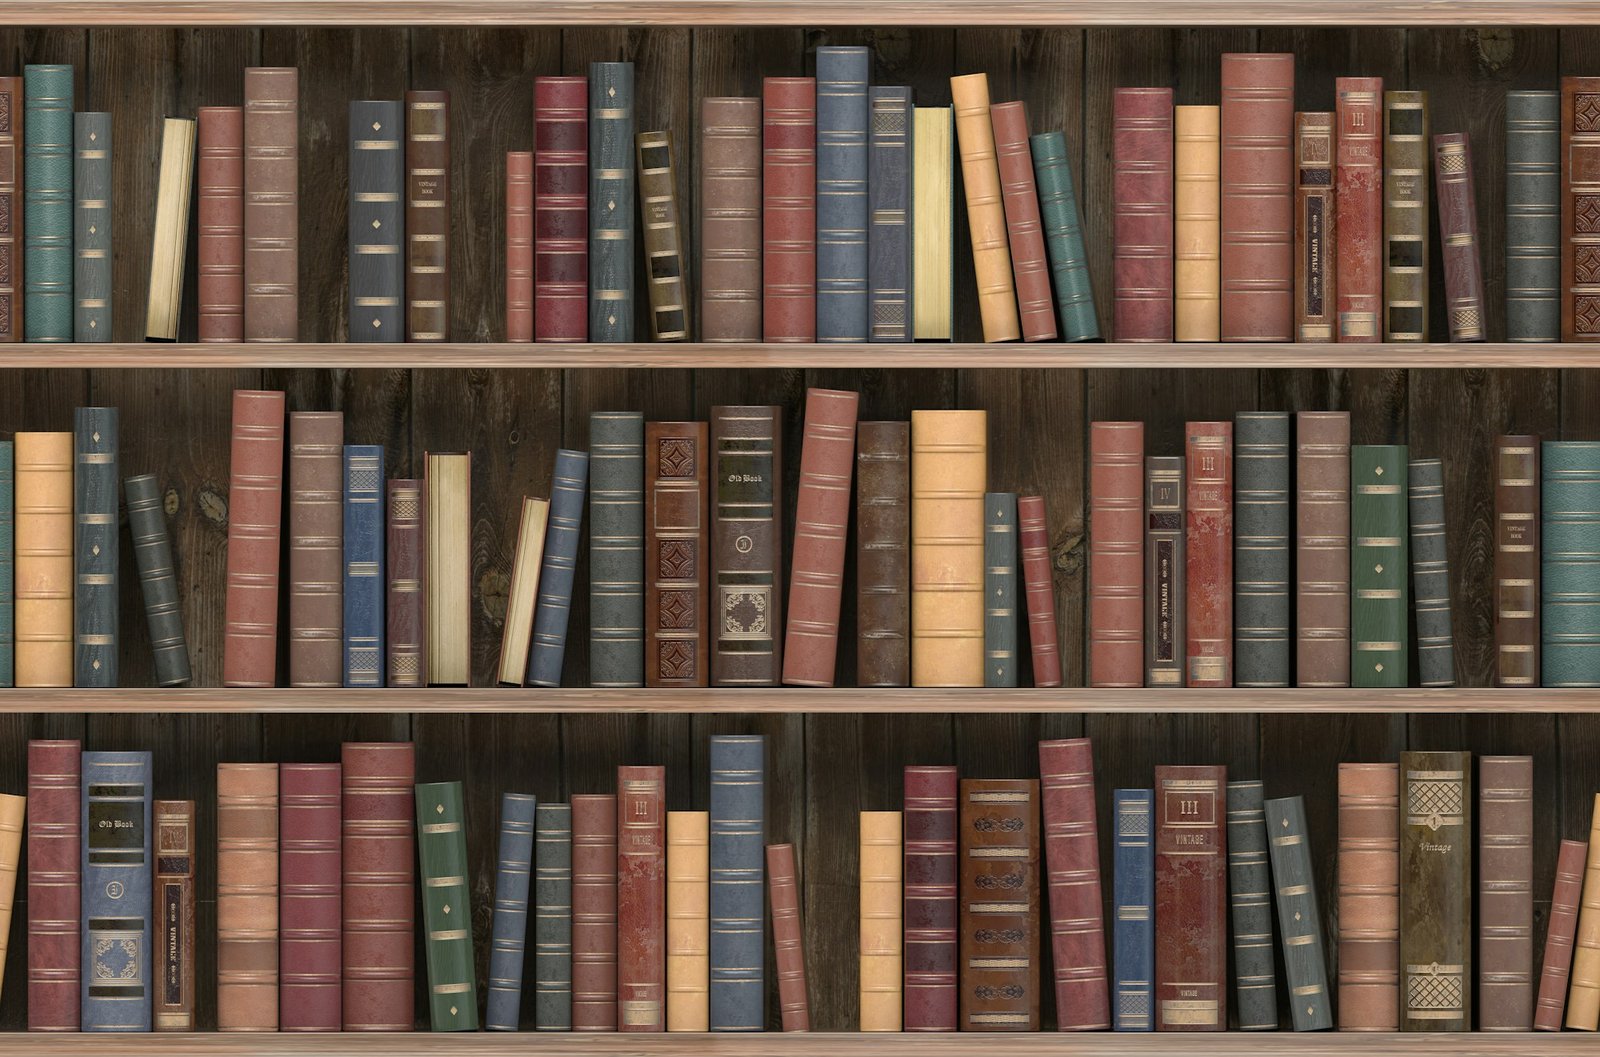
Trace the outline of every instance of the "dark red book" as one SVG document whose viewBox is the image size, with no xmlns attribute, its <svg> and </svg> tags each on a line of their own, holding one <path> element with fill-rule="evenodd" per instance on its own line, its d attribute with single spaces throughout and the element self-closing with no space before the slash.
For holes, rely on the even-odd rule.
<svg viewBox="0 0 1600 1057">
<path fill-rule="evenodd" d="M 617 938 L 616 943 L 618 1030 L 628 1032 L 664 1031 L 665 1023 L 665 768 L 661 766 L 621 766 L 617 774 Z"/>
<path fill-rule="evenodd" d="M 775 961 L 782 1031 L 791 1032 L 806 1032 L 810 1030 L 809 1002 L 805 964 L 803 930 L 800 904 L 798 868 L 793 844 L 776 844 L 765 847 Z"/>
<path fill-rule="evenodd" d="M 958 772 L 955 766 L 907 766 L 904 770 L 904 870 L 903 1026 L 905 1031 L 957 1031 L 959 1006 L 958 953 L 959 904 L 958 899 Z"/>
<path fill-rule="evenodd" d="M 1534 1023 L 1535 1030 L 1559 1032 L 1562 1028 L 1587 858 L 1587 842 L 1563 840 L 1559 849 L 1554 888 L 1550 906 Z"/>
<path fill-rule="evenodd" d="M 1227 687 L 1232 686 L 1233 623 L 1232 422 L 1189 422 L 1186 429 L 1185 565 L 1186 585 L 1186 686 Z"/>
<path fill-rule="evenodd" d="M 386 529 L 386 618 L 387 687 L 425 687 L 426 678 L 423 642 L 425 622 L 426 525 L 423 481 L 416 479 L 393 479 L 388 482 L 388 517 Z"/>
<path fill-rule="evenodd" d="M 534 78 L 535 149 L 534 154 L 534 317 L 536 341 L 584 342 L 588 340 L 588 220 L 587 77 L 578 76 L 548 76 Z"/>
<path fill-rule="evenodd" d="M 1171 342 L 1174 334 L 1173 212 L 1174 208 L 1174 98 L 1171 88 L 1118 88 L 1113 96 L 1113 340 L 1120 342 Z"/>
<path fill-rule="evenodd" d="M 1221 61 L 1220 124 L 1220 336 L 1222 341 L 1294 341 L 1294 330 L 1294 55 L 1287 53 L 1223 54 Z"/>
<path fill-rule="evenodd" d="M 28 743 L 28 796 L 26 831 L 28 936 L 27 941 L 28 996 L 26 1005 L 29 1031 L 78 1031 L 80 1022 L 80 895 L 81 815 L 80 742 L 76 740 L 33 740 Z"/>
<path fill-rule="evenodd" d="M 342 748 L 342 1014 L 344 1031 L 412 1031 L 415 1019 L 414 990 L 416 935 L 415 747 L 411 742 L 391 743 L 345 743 Z"/>
<path fill-rule="evenodd" d="M 1023 339 L 1027 341 L 1054 341 L 1057 337 L 1055 311 L 1029 140 L 1029 127 L 1025 105 L 1021 100 L 991 105 L 990 111 Z"/>
<path fill-rule="evenodd" d="M 1156 819 L 1155 854 L 1155 1022 L 1157 1031 L 1222 1031 L 1227 1029 L 1227 945 L 1226 768 L 1222 766 L 1158 766 L 1155 770 Z"/>
<path fill-rule="evenodd" d="M 767 77 L 763 83 L 763 342 L 814 342 L 816 338 L 816 81 L 810 77 Z"/>
<path fill-rule="evenodd" d="M 244 112 L 242 107 L 199 107 L 197 126 L 197 167 L 198 339 L 202 342 L 242 342 L 244 330 Z"/>
<path fill-rule="evenodd" d="M 1341 77 L 1335 79 L 1337 102 L 1336 108 L 1335 217 L 1335 290 L 1337 301 L 1337 336 L 1340 341 L 1372 342 L 1382 340 L 1380 319 L 1383 303 L 1383 79 L 1378 77 Z"/>
<path fill-rule="evenodd" d="M 285 428 L 285 394 L 281 391 L 236 390 L 233 395 L 226 561 L 226 587 L 223 656 L 223 684 L 230 687 L 271 687 L 275 686 Z"/>
<path fill-rule="evenodd" d="M 1448 133 L 1433 136 L 1435 183 L 1438 205 L 1442 264 L 1446 296 L 1446 312 L 1450 342 L 1484 341 L 1487 332 L 1481 259 L 1482 246 L 1478 237 L 1475 189 L 1470 141 L 1465 133 Z"/>
<path fill-rule="evenodd" d="M 1051 553 L 1045 501 L 1042 496 L 1020 496 L 1018 502 L 1019 542 L 1026 600 L 1034 686 L 1042 688 L 1061 687 L 1063 679 L 1054 601 L 1053 563 Z"/>
<path fill-rule="evenodd" d="M 1094 768 L 1090 738 L 1040 741 L 1039 758 L 1045 853 L 1058 1029 L 1063 1030 L 1107 1030 L 1111 1027 L 1095 807 Z"/>
<path fill-rule="evenodd" d="M 600 794 L 576 794 L 571 797 L 572 835 L 572 1027 L 574 1031 L 615 1031 L 618 1027 L 618 812 L 616 796 Z"/>
<path fill-rule="evenodd" d="M 1089 656 L 1089 685 L 1096 687 L 1142 687 L 1144 679 L 1144 552 L 1144 426 L 1142 422 L 1092 422 L 1090 428 Z"/>
<path fill-rule="evenodd" d="M 342 785 L 340 764 L 281 764 L 279 770 L 279 860 L 280 882 L 279 1030 L 340 1032 L 342 1024 L 342 866 Z"/>
</svg>

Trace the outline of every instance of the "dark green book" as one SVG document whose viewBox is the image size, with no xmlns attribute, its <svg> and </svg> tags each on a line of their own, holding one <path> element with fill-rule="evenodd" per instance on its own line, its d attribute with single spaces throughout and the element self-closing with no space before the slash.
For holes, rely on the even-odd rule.
<svg viewBox="0 0 1600 1057">
<path fill-rule="evenodd" d="M 74 79 L 71 65 L 27 65 L 24 69 L 24 266 L 24 332 L 28 342 L 72 342 L 74 337 L 73 270 L 73 135 Z"/>
<path fill-rule="evenodd" d="M 1407 537 L 1407 447 L 1402 445 L 1353 445 L 1351 449 L 1351 487 L 1352 583 L 1351 626 L 1352 648 L 1351 685 L 1360 688 L 1403 687 L 1408 686 L 1409 567 Z"/>
<path fill-rule="evenodd" d="M 1227 787 L 1227 850 L 1232 934 L 1239 1030 L 1272 1032 L 1278 1028 L 1277 998 L 1267 840 L 1263 806 L 1264 794 L 1261 781 L 1228 782 Z"/>
<path fill-rule="evenodd" d="M 1422 687 L 1450 687 L 1455 685 L 1449 570 L 1447 559 L 1443 468 L 1440 459 L 1412 460 L 1409 465 L 1409 498 L 1411 557 L 1418 652 L 1419 682 Z"/>
<path fill-rule="evenodd" d="M 1094 304 L 1080 213 L 1074 192 L 1064 133 L 1057 131 L 1033 134 L 1029 139 L 1040 207 L 1040 212 L 1063 341 L 1086 341 L 1098 339 L 1100 335 Z"/>
<path fill-rule="evenodd" d="M 1541 454 L 1541 519 L 1540 670 L 1544 687 L 1600 687 L 1600 441 L 1544 442 Z"/>
<path fill-rule="evenodd" d="M 1234 446 L 1234 685 L 1241 687 L 1289 687 L 1292 663 L 1290 643 L 1291 610 L 1290 571 L 1291 509 L 1289 499 L 1289 415 L 1282 412 L 1243 412 L 1236 415 Z"/>
<path fill-rule="evenodd" d="M 1327 960 L 1302 796 L 1265 800 L 1266 827 L 1269 837 L 1272 884 L 1276 902 L 1294 1031 L 1327 1030 L 1334 1026 L 1328 983 Z"/>
<path fill-rule="evenodd" d="M 478 1026 L 470 895 L 462 782 L 418 783 L 415 788 L 418 822 L 418 841 L 431 1027 L 433 1031 L 476 1031 Z"/>
<path fill-rule="evenodd" d="M 536 806 L 534 866 L 534 938 L 535 1024 L 539 1031 L 566 1031 L 572 1028 L 572 831 L 570 805 L 541 803 Z"/>
<path fill-rule="evenodd" d="M 1018 543 L 1017 496 L 1013 493 L 986 493 L 985 498 L 984 573 L 984 619 L 985 687 L 1016 687 L 1018 635 L 1017 620 Z"/>
</svg>

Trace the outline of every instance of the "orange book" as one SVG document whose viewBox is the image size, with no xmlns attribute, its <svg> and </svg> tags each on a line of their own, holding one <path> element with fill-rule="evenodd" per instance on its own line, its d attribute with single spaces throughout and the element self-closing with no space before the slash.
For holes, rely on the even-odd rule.
<svg viewBox="0 0 1600 1057">
<path fill-rule="evenodd" d="M 73 619 L 74 573 L 73 474 L 74 440 L 72 432 L 21 432 L 15 436 L 15 686 L 20 687 L 71 687 L 73 683 Z"/>
</svg>

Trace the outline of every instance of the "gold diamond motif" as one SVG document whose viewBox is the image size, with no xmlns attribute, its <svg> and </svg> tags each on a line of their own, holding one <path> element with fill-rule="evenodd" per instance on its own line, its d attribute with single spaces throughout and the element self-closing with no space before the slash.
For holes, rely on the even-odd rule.
<svg viewBox="0 0 1600 1057">
<path fill-rule="evenodd" d="M 88 232 L 92 235 L 97 233 L 97 226 L 91 225 Z"/>
<path fill-rule="evenodd" d="M 443 815 L 444 809 L 443 804 L 438 804 L 436 807 L 436 813 Z"/>
<path fill-rule="evenodd" d="M 93 142 L 97 141 L 97 133 L 91 132 L 89 136 L 90 141 Z"/>
<path fill-rule="evenodd" d="M 451 914 L 451 907 L 447 904 L 443 906 L 442 910 L 445 915 Z"/>
<path fill-rule="evenodd" d="M 1377 466 L 1379 467 L 1375 467 L 1375 475 L 1379 476 L 1383 475 L 1384 471 L 1382 466 Z"/>
<path fill-rule="evenodd" d="M 374 319 L 372 324 L 375 329 L 381 327 L 381 321 L 377 319 Z"/>
<path fill-rule="evenodd" d="M 1377 672 L 1381 672 L 1385 669 L 1381 662 L 1374 665 L 1374 670 Z"/>
<path fill-rule="evenodd" d="M 614 98 L 616 94 L 615 86 L 610 86 L 607 90 L 608 97 Z"/>
<path fill-rule="evenodd" d="M 1384 566 L 1380 563 L 1375 565 L 1374 569 L 1375 573 L 1381 574 L 1384 570 Z"/>
<path fill-rule="evenodd" d="M 97 544 L 92 546 L 92 554 L 97 557 L 100 553 L 100 548 Z"/>
<path fill-rule="evenodd" d="M 99 670 L 101 667 L 101 662 L 98 658 L 92 662 L 92 668 L 95 670 Z"/>
<path fill-rule="evenodd" d="M 375 230 L 381 228 L 381 222 L 377 219 L 373 220 L 371 225 Z"/>
<path fill-rule="evenodd" d="M 450 1012 L 453 1016 L 458 1014 L 458 1010 L 456 1006 L 452 1006 L 450 1009 Z"/>
<path fill-rule="evenodd" d="M 94 330 L 97 326 L 97 321 L 91 319 L 89 322 L 89 327 Z"/>
<path fill-rule="evenodd" d="M 376 121 L 375 120 L 372 124 L 373 131 L 377 131 L 381 129 L 381 123 Z"/>
</svg>

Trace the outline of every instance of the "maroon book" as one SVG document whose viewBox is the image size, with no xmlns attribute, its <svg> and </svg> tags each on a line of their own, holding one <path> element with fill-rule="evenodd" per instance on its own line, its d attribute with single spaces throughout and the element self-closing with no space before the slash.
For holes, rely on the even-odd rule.
<svg viewBox="0 0 1600 1057">
<path fill-rule="evenodd" d="M 223 650 L 223 685 L 230 687 L 270 687 L 275 686 L 285 428 L 285 394 L 281 391 L 236 390 L 233 395 L 226 561 L 225 624 Z"/>
<path fill-rule="evenodd" d="M 1554 889 L 1551 900 L 1534 1023 L 1534 1029 L 1561 1032 L 1569 984 L 1569 979 L 1586 865 L 1588 846 L 1586 842 L 1563 840 L 1559 848 Z"/>
<path fill-rule="evenodd" d="M 763 342 L 814 342 L 816 338 L 815 274 L 816 270 L 816 81 L 810 77 L 767 77 L 763 83 L 763 310 Z"/>
<path fill-rule="evenodd" d="M 244 113 L 242 107 L 199 107 L 197 127 L 198 339 L 202 342 L 239 342 L 243 341 L 244 264 Z"/>
<path fill-rule="evenodd" d="M 1090 423 L 1090 473 L 1089 492 L 1090 526 L 1088 611 L 1089 629 L 1088 658 L 1089 686 L 1135 688 L 1144 686 L 1144 423 L 1110 421 Z"/>
<path fill-rule="evenodd" d="M 534 319 L 536 340 L 550 342 L 584 342 L 588 340 L 588 222 L 587 77 L 578 76 L 548 76 L 534 78 L 535 155 L 534 160 Z"/>
<path fill-rule="evenodd" d="M 279 769 L 280 975 L 279 1026 L 282 1031 L 341 1031 L 342 1022 L 342 884 L 341 855 L 342 789 L 340 764 L 282 764 Z"/>
<path fill-rule="evenodd" d="M 28 996 L 26 1005 L 29 1031 L 78 1031 L 80 1022 L 80 962 L 81 746 L 78 740 L 33 740 L 28 743 L 28 797 L 26 831 L 28 936 L 27 941 Z"/>
<path fill-rule="evenodd" d="M 618 884 L 617 797 L 603 794 L 578 794 L 571 797 L 572 837 L 572 1026 L 574 1031 L 616 1031 L 618 1026 Z"/>
<path fill-rule="evenodd" d="M 1378 77 L 1336 77 L 1337 113 L 1335 181 L 1335 284 L 1339 341 L 1374 342 L 1382 339 L 1380 320 L 1383 302 L 1383 80 Z"/>
<path fill-rule="evenodd" d="M 1174 102 L 1171 88 L 1118 88 L 1113 96 L 1113 220 L 1114 248 L 1113 271 L 1113 340 L 1120 342 L 1171 342 L 1174 332 L 1173 222 L 1174 218 Z"/>
<path fill-rule="evenodd" d="M 1021 496 L 1018 501 L 1019 543 L 1025 591 L 1034 686 L 1041 688 L 1061 687 L 1063 679 L 1054 601 L 1053 565 L 1044 497 L 1040 496 Z"/>
<path fill-rule="evenodd" d="M 416 860 L 414 783 L 416 779 L 414 744 L 400 743 L 345 743 L 342 748 L 342 1014 L 344 1031 L 411 1031 L 414 1026 Z"/>
<path fill-rule="evenodd" d="M 617 893 L 616 959 L 618 1031 L 649 1032 L 665 1030 L 665 769 L 661 766 L 621 766 L 617 774 Z"/>
<path fill-rule="evenodd" d="M 904 770 L 904 870 L 903 1026 L 905 1031 L 957 1031 L 959 998 L 957 932 L 959 925 L 957 840 L 958 836 L 958 772 L 955 766 L 907 766 Z"/>
<path fill-rule="evenodd" d="M 1187 424 L 1185 517 L 1186 635 L 1186 686 L 1227 687 L 1232 686 L 1233 623 L 1232 422 L 1191 422 Z"/>
<path fill-rule="evenodd" d="M 1094 766 L 1090 738 L 1040 741 L 1039 757 L 1046 868 L 1058 1028 L 1062 1030 L 1107 1030 L 1111 1027 L 1095 807 Z"/>
<path fill-rule="evenodd" d="M 1294 55 L 1287 53 L 1229 54 L 1221 58 L 1220 127 L 1220 336 L 1222 341 L 1294 341 Z"/>
<path fill-rule="evenodd" d="M 798 868 L 793 844 L 776 844 L 765 847 L 774 952 L 782 1030 L 789 1032 L 810 1032 L 809 1001 L 805 966 L 803 930 L 800 905 Z"/>
<path fill-rule="evenodd" d="M 1227 1029 L 1227 881 L 1225 788 L 1227 776 L 1224 766 L 1158 766 L 1155 770 L 1156 819 L 1155 854 L 1155 975 L 1156 1031 L 1222 1031 Z"/>
<path fill-rule="evenodd" d="M 1021 325 L 1024 341 L 1054 341 L 1057 337 L 1055 310 L 1030 146 L 1027 113 L 1022 100 L 991 105 L 990 111 Z"/>
<path fill-rule="evenodd" d="M 424 639 L 425 617 L 425 547 L 426 525 L 423 481 L 418 479 L 395 479 L 388 482 L 388 513 L 386 543 L 386 615 L 387 687 L 426 687 Z"/>
<path fill-rule="evenodd" d="M 1470 141 L 1465 133 L 1447 133 L 1433 136 L 1435 182 L 1438 206 L 1442 264 L 1446 297 L 1446 311 L 1450 342 L 1475 342 L 1485 340 L 1484 289 L 1480 256 L 1482 248 L 1478 235 L 1475 189 Z"/>
</svg>

